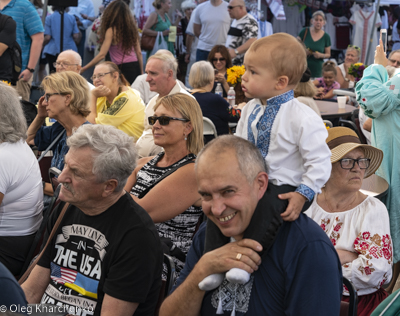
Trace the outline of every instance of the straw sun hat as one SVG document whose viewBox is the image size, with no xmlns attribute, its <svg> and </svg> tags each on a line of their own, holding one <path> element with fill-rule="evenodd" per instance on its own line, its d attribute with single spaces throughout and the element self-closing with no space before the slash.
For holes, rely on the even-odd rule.
<svg viewBox="0 0 400 316">
<path fill-rule="evenodd" d="M 329 129 L 328 130 L 328 137 L 326 142 L 332 154 L 331 159 L 331 163 L 337 162 L 343 158 L 346 154 L 357 148 L 363 148 L 365 157 L 370 159 L 370 166 L 366 170 L 364 178 L 371 176 L 379 167 L 382 161 L 383 157 L 383 153 L 381 150 L 369 145 L 362 144 L 356 133 L 352 130 L 348 128 L 344 127 L 334 127 Z"/>
</svg>

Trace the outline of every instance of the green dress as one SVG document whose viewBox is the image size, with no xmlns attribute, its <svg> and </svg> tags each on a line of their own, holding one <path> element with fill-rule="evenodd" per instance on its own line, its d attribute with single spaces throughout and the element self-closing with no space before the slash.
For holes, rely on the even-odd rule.
<svg viewBox="0 0 400 316">
<path fill-rule="evenodd" d="M 167 14 L 164 15 L 165 21 L 163 20 L 159 14 L 157 14 L 157 22 L 151 29 L 158 32 L 162 32 L 165 30 L 169 29 L 169 28 L 171 25 L 171 23 Z M 163 37 L 166 41 L 168 45 L 168 49 L 175 57 L 174 44 L 173 42 L 168 42 L 168 35 Z M 151 51 L 147 51 L 146 54 L 147 60 L 150 56 Z"/>
<path fill-rule="evenodd" d="M 304 43 L 307 49 L 308 47 L 312 52 L 316 52 L 325 53 L 325 48 L 331 46 L 331 42 L 329 34 L 325 32 L 323 36 L 317 42 L 312 39 L 311 33 L 309 28 L 305 28 L 299 33 L 299 37 Z M 308 66 L 311 72 L 311 77 L 316 78 L 321 77 L 321 73 L 323 61 L 323 59 L 316 59 L 312 54 L 307 58 Z M 304 39 L 304 36 L 306 29 L 308 30 Z"/>
</svg>

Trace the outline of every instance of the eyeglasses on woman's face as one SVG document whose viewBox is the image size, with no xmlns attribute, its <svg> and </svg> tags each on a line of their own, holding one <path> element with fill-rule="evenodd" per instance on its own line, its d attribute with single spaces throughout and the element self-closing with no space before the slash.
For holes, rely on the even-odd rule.
<svg viewBox="0 0 400 316">
<path fill-rule="evenodd" d="M 44 96 L 44 100 L 47 102 L 49 102 L 50 97 L 54 95 L 62 95 L 64 96 L 68 94 L 66 93 L 46 93 Z"/>
<path fill-rule="evenodd" d="M 345 158 L 340 160 L 339 161 L 342 169 L 349 170 L 354 168 L 356 161 L 361 170 L 362 169 L 367 169 L 370 165 L 370 159 L 368 158 L 363 158 L 355 159 L 349 158 Z"/>
<path fill-rule="evenodd" d="M 107 72 L 105 73 L 98 73 L 97 75 L 93 75 L 90 79 L 93 81 L 97 79 L 100 79 L 104 77 L 105 75 L 113 73 L 111 72 Z"/>
<path fill-rule="evenodd" d="M 151 116 L 147 118 L 150 125 L 154 125 L 158 119 L 160 125 L 164 126 L 169 125 L 170 121 L 173 120 L 181 121 L 185 122 L 189 122 L 189 120 L 188 119 L 180 118 L 165 116 Z"/>
</svg>

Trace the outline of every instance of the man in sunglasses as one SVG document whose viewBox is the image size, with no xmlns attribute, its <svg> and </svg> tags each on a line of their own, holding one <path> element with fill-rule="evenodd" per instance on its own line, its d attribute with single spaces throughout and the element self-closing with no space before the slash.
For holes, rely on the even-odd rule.
<svg viewBox="0 0 400 316">
<path fill-rule="evenodd" d="M 244 0 L 230 0 L 228 7 L 228 11 L 231 18 L 234 19 L 228 32 L 227 40 L 225 46 L 228 47 L 230 54 L 232 58 L 232 63 L 235 65 L 242 65 L 243 63 L 244 55 L 252 43 L 257 39 L 258 35 L 258 23 L 252 15 L 248 14 L 246 8 Z"/>
<path fill-rule="evenodd" d="M 145 112 L 144 132 L 143 133 L 136 143 L 136 148 L 139 154 L 139 158 L 151 156 L 158 154 L 162 148 L 154 144 L 154 140 L 152 132 L 152 125 L 149 124 L 148 118 L 154 115 L 154 110 L 153 108 L 159 98 L 178 93 L 183 93 L 191 96 L 184 87 L 183 89 L 176 78 L 178 64 L 174 56 L 169 51 L 161 50 L 149 58 L 146 64 L 146 70 L 147 76 L 146 80 L 150 87 L 150 91 L 158 93 L 149 101 L 146 107 Z"/>
<path fill-rule="evenodd" d="M 200 226 L 187 256 L 185 266 L 181 272 L 172 293 L 161 306 L 160 315 L 231 315 L 232 310 L 241 315 L 315 315 L 334 316 L 339 315 L 342 286 L 342 276 L 339 258 L 330 240 L 323 230 L 311 219 L 302 213 L 294 222 L 287 221 L 268 230 L 269 249 L 263 249 L 259 242 L 245 237 L 250 233 L 246 230 L 256 223 L 264 227 L 268 226 L 268 219 L 260 221 L 260 214 L 270 213 L 273 222 L 277 219 L 274 210 L 274 201 L 268 198 L 270 190 L 276 191 L 278 187 L 268 182 L 268 177 L 263 157 L 257 147 L 245 139 L 230 135 L 223 135 L 208 143 L 198 155 L 195 167 L 198 191 L 202 198 L 202 208 L 209 221 Z M 223 274 L 233 268 L 243 269 L 252 274 L 250 280 L 244 284 L 234 283 L 225 278 L 218 288 L 206 291 L 199 288 L 199 282 L 209 275 L 219 273 Z M 227 240 L 227 244 L 204 254 L 208 225 L 216 225 Z"/>
</svg>

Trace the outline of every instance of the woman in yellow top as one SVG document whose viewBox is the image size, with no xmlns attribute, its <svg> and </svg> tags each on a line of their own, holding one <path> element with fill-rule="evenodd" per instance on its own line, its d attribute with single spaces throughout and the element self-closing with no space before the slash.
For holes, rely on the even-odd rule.
<svg viewBox="0 0 400 316">
<path fill-rule="evenodd" d="M 102 62 L 95 67 L 92 79 L 96 89 L 91 90 L 92 95 L 91 106 L 91 112 L 87 118 L 89 122 L 94 123 L 114 126 L 137 140 L 141 136 L 144 129 L 144 123 L 145 115 L 144 111 L 145 107 L 139 93 L 131 88 L 123 75 L 120 71 L 117 65 L 111 62 Z"/>
</svg>

